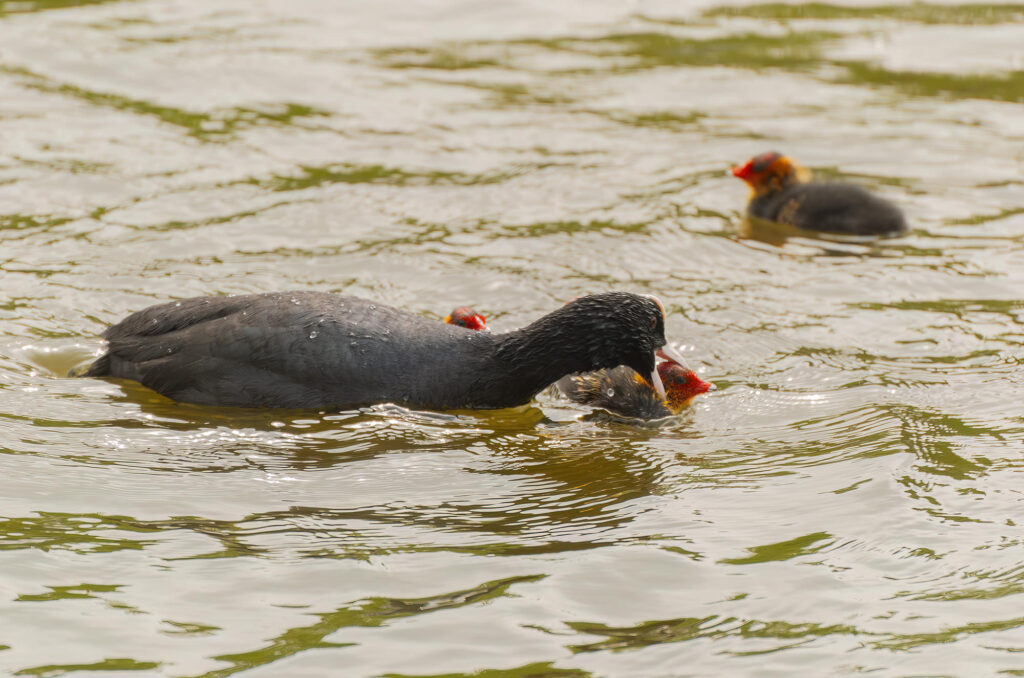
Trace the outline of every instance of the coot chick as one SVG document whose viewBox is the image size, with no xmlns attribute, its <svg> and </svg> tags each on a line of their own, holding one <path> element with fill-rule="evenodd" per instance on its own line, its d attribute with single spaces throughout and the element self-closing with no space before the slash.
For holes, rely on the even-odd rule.
<svg viewBox="0 0 1024 678">
<path fill-rule="evenodd" d="M 444 318 L 443 322 L 454 325 L 473 330 L 486 330 L 486 317 L 467 306 L 463 306 L 455 309 L 448 315 Z"/>
<path fill-rule="evenodd" d="M 108 350 L 87 369 L 85 376 L 129 378 L 179 402 L 225 406 L 295 408 L 351 407 L 386 402 L 427 409 L 475 409 L 502 408 L 525 404 L 538 392 L 564 375 L 624 365 L 647 376 L 662 395 L 665 391 L 655 367 L 655 352 L 665 345 L 663 304 L 654 297 L 614 292 L 581 297 L 520 329 L 501 334 L 466 330 L 360 298 L 308 291 L 188 299 L 153 306 L 134 313 L 104 332 Z"/>
<path fill-rule="evenodd" d="M 620 367 L 564 377 L 557 382 L 558 389 L 567 397 L 575 402 L 601 408 L 618 415 L 632 418 L 655 419 L 678 414 L 695 396 L 714 389 L 714 384 L 703 380 L 691 370 L 672 359 L 668 359 L 658 365 L 658 372 L 663 382 L 666 393 L 665 397 L 660 397 L 650 383 L 634 371 Z"/>
<path fill-rule="evenodd" d="M 773 151 L 760 154 L 743 165 L 732 168 L 732 174 L 748 183 L 753 192 L 746 211 L 751 216 L 808 230 L 845 235 L 899 235 L 906 230 L 905 220 L 899 209 L 892 204 L 855 185 L 839 183 L 810 182 L 810 173 L 785 156 Z"/>
</svg>

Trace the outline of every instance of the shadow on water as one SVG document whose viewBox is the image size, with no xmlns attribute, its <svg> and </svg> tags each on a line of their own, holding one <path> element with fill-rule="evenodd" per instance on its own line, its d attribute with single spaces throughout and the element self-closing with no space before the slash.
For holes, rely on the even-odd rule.
<svg viewBox="0 0 1024 678">
<path fill-rule="evenodd" d="M 751 240 L 781 248 L 789 244 L 797 246 L 797 253 L 803 255 L 820 255 L 846 257 L 853 256 L 891 256 L 899 254 L 899 250 L 891 246 L 887 238 L 875 236 L 847 236 L 820 232 L 803 229 L 790 225 L 766 220 L 750 216 L 743 216 L 736 232 L 741 239 Z"/>
</svg>

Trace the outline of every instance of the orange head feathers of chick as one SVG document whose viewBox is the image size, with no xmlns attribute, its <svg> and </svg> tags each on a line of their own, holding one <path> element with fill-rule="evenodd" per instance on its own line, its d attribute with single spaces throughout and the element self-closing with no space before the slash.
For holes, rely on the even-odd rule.
<svg viewBox="0 0 1024 678">
<path fill-rule="evenodd" d="M 730 173 L 746 182 L 756 194 L 770 193 L 786 187 L 794 183 L 807 182 L 810 178 L 810 173 L 786 156 L 774 151 L 769 151 L 751 158 L 747 163 L 733 167 Z"/>
</svg>

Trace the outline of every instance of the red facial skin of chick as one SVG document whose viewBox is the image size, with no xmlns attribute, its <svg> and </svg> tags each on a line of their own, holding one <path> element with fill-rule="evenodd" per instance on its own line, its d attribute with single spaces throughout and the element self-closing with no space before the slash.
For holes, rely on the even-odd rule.
<svg viewBox="0 0 1024 678">
<path fill-rule="evenodd" d="M 666 361 L 658 364 L 658 371 L 666 391 L 666 398 L 662 401 L 672 414 L 677 414 L 692 401 L 695 396 L 705 393 L 714 387 L 712 383 L 701 379 L 695 372 L 673 361 Z M 652 397 L 658 397 L 653 392 L 653 388 L 648 381 L 639 375 L 635 375 L 636 381 L 652 391 Z"/>
<path fill-rule="evenodd" d="M 799 183 L 806 182 L 810 177 L 808 171 L 798 165 L 789 158 L 776 152 L 767 152 L 751 158 L 745 165 L 736 166 L 731 169 L 733 176 L 741 179 L 750 186 L 755 195 L 778 191 L 793 183 Z"/>
<path fill-rule="evenodd" d="M 658 369 L 666 390 L 666 404 L 671 411 L 676 414 L 696 396 L 705 393 L 712 388 L 712 384 L 702 379 L 694 372 L 674 362 L 664 362 L 659 365 Z"/>
<path fill-rule="evenodd" d="M 457 308 L 444 318 L 444 323 L 460 326 L 467 329 L 480 331 L 486 329 L 486 318 L 471 308 L 466 306 Z"/>
</svg>

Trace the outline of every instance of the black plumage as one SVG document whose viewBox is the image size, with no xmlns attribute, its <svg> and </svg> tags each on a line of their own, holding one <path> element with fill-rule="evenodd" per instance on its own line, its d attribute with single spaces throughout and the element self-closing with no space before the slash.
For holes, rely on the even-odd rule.
<svg viewBox="0 0 1024 678">
<path fill-rule="evenodd" d="M 521 329 L 502 334 L 479 332 L 441 323 L 361 298 L 318 292 L 286 292 L 239 296 L 194 298 L 149 307 L 133 314 L 104 332 L 109 348 L 83 375 L 132 379 L 175 400 L 197 404 L 252 407 L 351 407 L 388 401 L 426 409 L 499 408 L 524 404 L 542 389 L 567 374 L 623 365 L 649 376 L 655 368 L 655 351 L 665 344 L 663 306 L 652 297 L 616 292 L 581 297 Z"/>
<path fill-rule="evenodd" d="M 746 212 L 751 216 L 808 230 L 844 235 L 898 235 L 906 231 L 906 224 L 903 214 L 895 205 L 872 194 L 859 186 L 842 183 L 805 181 L 807 173 L 788 158 L 775 152 L 769 152 L 757 156 L 744 165 L 732 168 L 733 174 L 750 184 L 753 193 Z"/>
</svg>

